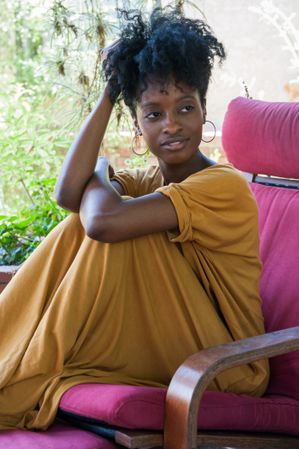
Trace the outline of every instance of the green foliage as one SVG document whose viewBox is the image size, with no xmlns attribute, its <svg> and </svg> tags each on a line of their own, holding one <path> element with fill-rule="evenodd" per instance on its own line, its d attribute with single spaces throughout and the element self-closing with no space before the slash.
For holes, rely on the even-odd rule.
<svg viewBox="0 0 299 449">
<path fill-rule="evenodd" d="M 62 160 L 64 150 L 68 147 L 72 137 L 70 132 L 64 134 L 57 109 L 62 106 L 57 104 L 57 93 L 47 67 L 43 66 L 44 58 L 42 51 L 47 40 L 47 33 L 41 19 L 41 10 L 30 2 L 2 0 L 1 12 L 3 24 L 0 30 L 0 43 L 2 50 L 0 56 L 0 66 L 2 74 L 0 81 L 0 214 L 0 264 L 18 264 L 23 262 L 44 237 L 65 215 L 51 199 L 55 178 Z M 64 101 L 64 114 L 69 105 Z"/>
<path fill-rule="evenodd" d="M 58 207 L 54 200 L 51 197 L 55 182 L 55 178 L 45 178 L 41 180 L 32 181 L 27 188 L 32 200 L 32 204 L 22 209 L 18 212 L 10 216 L 4 215 L 0 215 L 0 265 L 11 264 L 21 264 L 39 244 L 50 231 L 62 220 L 66 217 L 67 212 Z"/>
<path fill-rule="evenodd" d="M 70 131 L 66 132 L 61 126 L 60 114 L 66 114 L 71 105 L 65 100 L 63 104 L 54 101 L 50 93 L 44 93 L 39 86 L 25 86 L 20 83 L 13 86 L 9 86 L 7 90 L 0 93 L 0 132 L 0 202 L 3 212 L 10 213 L 17 208 L 26 206 L 31 200 L 26 186 L 39 177 L 56 176 L 61 165 L 64 153 L 69 146 L 73 136 Z M 59 115 L 59 106 L 63 109 Z"/>
</svg>

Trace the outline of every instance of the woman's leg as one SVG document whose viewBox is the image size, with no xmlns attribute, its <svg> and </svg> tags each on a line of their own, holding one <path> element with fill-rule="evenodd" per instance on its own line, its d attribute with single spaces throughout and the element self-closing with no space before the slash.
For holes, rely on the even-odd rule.
<svg viewBox="0 0 299 449">
<path fill-rule="evenodd" d="M 92 240 L 85 236 L 78 217 L 73 214 L 52 233 L 24 266 L 1 297 L 1 324 L 5 338 L 1 340 L 0 393 L 0 427 L 10 427 L 45 428 L 53 421 L 61 396 L 65 390 L 78 383 L 121 383 L 149 385 L 167 385 L 176 368 L 189 355 L 204 347 L 232 340 L 229 333 L 192 269 L 175 244 L 169 242 L 165 233 L 159 233 L 119 243 L 107 244 Z M 214 388 L 225 388 L 231 383 L 254 376 L 250 368 L 243 367 L 223 377 L 220 384 Z"/>
</svg>

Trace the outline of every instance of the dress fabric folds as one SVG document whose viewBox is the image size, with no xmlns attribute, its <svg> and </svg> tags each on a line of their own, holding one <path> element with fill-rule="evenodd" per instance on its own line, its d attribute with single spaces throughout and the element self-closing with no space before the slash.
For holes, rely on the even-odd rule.
<svg viewBox="0 0 299 449">
<path fill-rule="evenodd" d="M 167 385 L 178 366 L 191 354 L 205 347 L 244 338 L 264 332 L 259 293 L 259 279 L 261 267 L 258 255 L 257 214 L 255 202 L 245 181 L 237 171 L 227 164 L 214 166 L 192 175 L 181 183 L 163 186 L 163 179 L 158 166 L 143 170 L 118 172 L 114 179 L 123 186 L 127 196 L 133 197 L 156 191 L 170 198 L 177 212 L 179 223 L 178 231 L 153 234 L 122 242 L 109 244 L 96 241 L 86 236 L 78 214 L 72 214 L 55 228 L 26 262 L 0 296 L 0 428 L 46 429 L 54 420 L 61 395 L 72 386 L 81 383 L 105 383 L 162 386 Z M 268 379 L 268 366 L 266 361 L 260 361 L 224 372 L 209 387 L 214 389 L 259 395 L 264 392 Z"/>
</svg>

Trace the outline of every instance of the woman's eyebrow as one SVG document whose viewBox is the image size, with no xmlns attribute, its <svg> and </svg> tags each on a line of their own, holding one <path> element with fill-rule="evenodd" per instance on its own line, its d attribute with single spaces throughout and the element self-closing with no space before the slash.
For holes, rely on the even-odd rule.
<svg viewBox="0 0 299 449">
<path fill-rule="evenodd" d="M 159 101 L 154 101 L 152 102 L 148 102 L 142 103 L 141 101 L 140 106 L 143 108 L 157 106 L 161 105 Z M 176 100 L 176 102 L 179 102 L 183 100 L 195 100 L 195 97 L 192 95 L 185 95 L 178 97 Z"/>
<path fill-rule="evenodd" d="M 177 97 L 177 101 L 188 100 L 195 100 L 195 96 L 194 95 L 186 94 L 188 95 L 184 95 L 178 98 Z"/>
<path fill-rule="evenodd" d="M 149 107 L 155 106 L 159 106 L 160 103 L 158 102 L 147 102 L 145 103 L 140 103 L 140 106 L 144 108 Z"/>
</svg>

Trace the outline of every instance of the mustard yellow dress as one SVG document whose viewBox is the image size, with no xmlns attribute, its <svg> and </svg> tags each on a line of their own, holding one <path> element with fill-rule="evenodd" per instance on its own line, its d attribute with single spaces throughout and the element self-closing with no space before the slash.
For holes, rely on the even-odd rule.
<svg viewBox="0 0 299 449">
<path fill-rule="evenodd" d="M 166 386 L 177 367 L 191 354 L 205 347 L 264 333 L 259 292 L 260 261 L 258 256 L 257 211 L 256 204 L 243 176 L 230 165 L 215 165 L 192 175 L 180 183 L 163 186 L 163 179 L 158 166 L 143 170 L 118 172 L 115 177 L 122 185 L 127 195 L 135 197 L 157 190 L 170 198 L 176 210 L 179 222 L 178 233 L 157 233 L 119 243 L 108 244 L 92 240 L 86 236 L 77 214 L 72 214 L 55 228 L 23 266 L 0 297 L 0 428 L 46 429 L 54 419 L 61 395 L 73 385 L 81 383 L 113 383 L 158 386 Z M 215 389 L 261 395 L 268 381 L 268 366 L 265 360 L 222 373 L 210 387 Z"/>
</svg>

